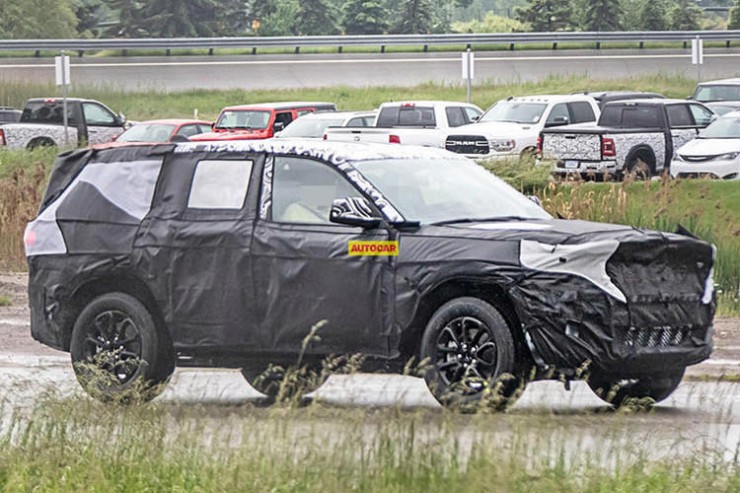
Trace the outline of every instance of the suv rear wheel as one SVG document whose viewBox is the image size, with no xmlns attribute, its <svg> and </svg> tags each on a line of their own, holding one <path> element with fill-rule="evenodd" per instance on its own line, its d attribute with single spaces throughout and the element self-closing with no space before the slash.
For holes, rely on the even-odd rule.
<svg viewBox="0 0 740 493">
<path fill-rule="evenodd" d="M 422 339 L 420 358 L 425 366 L 425 382 L 434 396 L 442 405 L 466 411 L 474 411 L 480 408 L 492 408 L 500 411 L 514 402 L 524 388 L 523 379 L 516 376 L 515 348 L 511 330 L 503 316 L 494 306 L 478 298 L 462 297 L 447 302 L 437 310 L 428 323 Z"/>
<path fill-rule="evenodd" d="M 162 335 L 149 311 L 139 300 L 125 293 L 113 292 L 95 298 L 83 308 L 73 327 L 70 350 L 74 370 L 78 380 L 85 391 L 101 401 L 127 403 L 149 401 L 159 394 L 174 370 L 169 339 Z"/>
</svg>

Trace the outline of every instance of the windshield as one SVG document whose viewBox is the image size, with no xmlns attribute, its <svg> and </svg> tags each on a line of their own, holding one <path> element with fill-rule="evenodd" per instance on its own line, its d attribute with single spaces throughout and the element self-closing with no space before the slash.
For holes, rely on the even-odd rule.
<svg viewBox="0 0 740 493">
<path fill-rule="evenodd" d="M 120 142 L 167 142 L 175 129 L 175 125 L 161 124 L 137 124 L 132 127 L 120 135 L 116 140 Z"/>
<path fill-rule="evenodd" d="M 488 110 L 479 120 L 482 122 L 504 122 L 527 123 L 537 123 L 541 118 L 545 110 L 547 105 L 542 103 L 528 103 L 508 101 L 500 101 Z"/>
<path fill-rule="evenodd" d="M 227 129 L 267 129 L 270 118 L 270 111 L 240 110 L 227 110 L 222 112 L 216 124 L 216 128 Z"/>
<path fill-rule="evenodd" d="M 340 126 L 343 122 L 343 118 L 312 118 L 304 117 L 296 120 L 287 126 L 279 135 L 280 138 L 287 137 L 318 138 L 322 137 L 325 129 L 330 126 Z"/>
<path fill-rule="evenodd" d="M 444 159 L 400 159 L 372 160 L 353 163 L 356 168 L 384 194 L 406 219 L 424 224 L 443 222 L 501 219 L 511 217 L 530 219 L 549 219 L 550 215 L 533 202 L 485 169 L 471 161 L 463 158 Z"/>
<path fill-rule="evenodd" d="M 723 101 L 740 101 L 740 85 L 707 85 L 703 86 L 699 86 L 694 94 L 693 99 L 700 102 Z"/>
<path fill-rule="evenodd" d="M 700 138 L 733 138 L 737 139 L 740 138 L 740 116 L 728 116 L 717 119 L 702 131 L 700 133 Z"/>
</svg>

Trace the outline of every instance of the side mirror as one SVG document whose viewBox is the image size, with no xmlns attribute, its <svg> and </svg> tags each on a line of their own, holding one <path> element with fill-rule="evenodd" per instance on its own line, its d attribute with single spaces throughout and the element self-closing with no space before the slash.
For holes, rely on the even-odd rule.
<svg viewBox="0 0 740 493">
<path fill-rule="evenodd" d="M 471 116 L 470 119 L 473 122 L 478 122 L 480 118 L 480 115 L 474 115 L 476 116 Z"/>
<path fill-rule="evenodd" d="M 381 219 L 375 212 L 368 201 L 363 197 L 347 197 L 349 198 L 334 199 L 330 213 L 330 222 L 334 223 L 360 227 L 367 229 L 377 228 L 381 224 Z"/>
<path fill-rule="evenodd" d="M 123 113 L 119 113 L 115 118 L 115 122 L 116 126 L 125 126 L 127 121 L 125 116 Z"/>
<path fill-rule="evenodd" d="M 286 126 L 287 125 L 283 122 L 275 122 L 273 125 L 273 130 L 275 133 L 278 132 L 282 131 Z"/>
<path fill-rule="evenodd" d="M 540 207 L 542 207 L 542 203 L 539 197 L 535 195 L 529 195 L 526 197 Z"/>
</svg>

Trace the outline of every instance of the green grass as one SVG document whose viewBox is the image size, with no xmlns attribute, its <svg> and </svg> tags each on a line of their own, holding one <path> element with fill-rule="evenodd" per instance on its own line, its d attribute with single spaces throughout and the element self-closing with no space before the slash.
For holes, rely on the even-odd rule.
<svg viewBox="0 0 740 493">
<path fill-rule="evenodd" d="M 29 411 L 3 408 L 0 425 L 0 491 L 70 492 L 217 492 L 365 492 L 431 493 L 482 492 L 492 493 L 611 492 L 734 492 L 740 488 L 740 472 L 736 461 L 724 461 L 720 450 L 685 439 L 670 439 L 673 448 L 646 429 L 658 422 L 650 417 L 618 413 L 579 415 L 527 414 L 464 416 L 431 410 L 405 411 L 394 409 L 340 409 L 314 405 L 301 409 L 280 408 L 260 409 L 249 404 L 237 406 L 156 404 L 138 407 L 102 406 L 85 398 L 42 400 Z M 593 444 L 593 430 L 599 430 L 598 445 Z M 646 432 L 655 442 L 640 440 Z"/>
</svg>

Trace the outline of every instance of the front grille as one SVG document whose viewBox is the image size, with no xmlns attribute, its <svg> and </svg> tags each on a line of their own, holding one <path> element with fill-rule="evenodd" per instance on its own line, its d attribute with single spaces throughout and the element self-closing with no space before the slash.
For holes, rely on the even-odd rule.
<svg viewBox="0 0 740 493">
<path fill-rule="evenodd" d="M 717 157 L 716 155 L 708 156 L 694 156 L 682 155 L 678 154 L 683 161 L 688 162 L 697 163 L 701 162 L 705 162 L 713 160 Z"/>
<path fill-rule="evenodd" d="M 625 341 L 628 346 L 639 348 L 647 348 L 670 347 L 680 346 L 683 342 L 691 337 L 692 333 L 691 327 L 672 327 L 667 326 L 663 327 L 657 327 L 639 328 L 631 327 L 627 332 Z"/>
<path fill-rule="evenodd" d="M 457 153 L 464 154 L 477 154 L 484 155 L 489 153 L 489 144 L 487 139 L 482 136 L 460 135 L 452 135 L 447 138 L 445 145 L 446 150 Z"/>
</svg>

